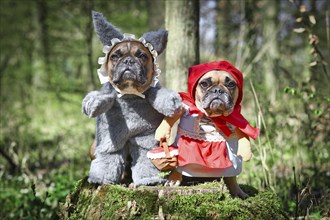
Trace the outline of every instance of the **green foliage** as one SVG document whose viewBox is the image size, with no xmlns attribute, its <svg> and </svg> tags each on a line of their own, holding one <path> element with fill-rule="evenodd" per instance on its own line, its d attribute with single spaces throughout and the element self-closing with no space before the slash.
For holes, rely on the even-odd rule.
<svg viewBox="0 0 330 220">
<path fill-rule="evenodd" d="M 5 219 L 57 219 L 58 217 L 57 213 L 59 206 L 59 202 L 64 200 L 67 194 L 73 189 L 74 179 L 69 177 L 65 173 L 64 175 L 57 171 L 58 172 L 52 172 L 44 179 L 36 179 L 32 180 L 25 176 L 14 178 L 12 177 L 2 178 L 2 182 L 0 198 L 2 202 L 3 206 L 0 212 L 0 218 Z"/>
</svg>

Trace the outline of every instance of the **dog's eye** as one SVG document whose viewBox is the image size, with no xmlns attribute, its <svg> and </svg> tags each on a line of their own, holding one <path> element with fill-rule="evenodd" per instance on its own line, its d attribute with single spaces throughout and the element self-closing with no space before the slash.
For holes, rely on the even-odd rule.
<svg viewBox="0 0 330 220">
<path fill-rule="evenodd" d="M 209 82 L 207 81 L 202 81 L 201 80 L 200 85 L 203 89 L 205 89 L 209 86 Z"/>
<path fill-rule="evenodd" d="M 236 85 L 236 83 L 232 81 L 230 81 L 229 83 L 228 81 L 227 87 L 230 89 L 235 89 Z"/>
<path fill-rule="evenodd" d="M 236 82 L 228 77 L 226 77 L 225 81 L 225 85 L 227 88 L 232 90 L 235 89 L 237 85 L 236 86 Z"/>
<path fill-rule="evenodd" d="M 139 53 L 137 57 L 140 59 L 147 60 L 148 57 L 147 56 L 145 53 L 140 53 L 140 55 Z"/>
<path fill-rule="evenodd" d="M 117 54 L 113 54 L 110 56 L 110 60 L 115 61 L 119 59 L 119 56 Z"/>
</svg>

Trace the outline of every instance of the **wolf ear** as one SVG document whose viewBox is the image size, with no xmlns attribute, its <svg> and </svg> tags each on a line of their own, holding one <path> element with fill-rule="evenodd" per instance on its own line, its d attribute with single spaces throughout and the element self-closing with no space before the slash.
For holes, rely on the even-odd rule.
<svg viewBox="0 0 330 220">
<path fill-rule="evenodd" d="M 105 17 L 101 13 L 94 11 L 92 11 L 92 15 L 94 26 L 95 31 L 103 45 L 111 45 L 111 39 L 116 38 L 121 39 L 123 38 L 123 34 L 121 33 L 119 29 L 118 29 L 113 25 L 107 21 Z"/>
<path fill-rule="evenodd" d="M 149 32 L 145 33 L 142 37 L 149 43 L 150 43 L 157 52 L 159 54 L 161 54 L 163 52 L 167 45 L 168 35 L 168 31 L 164 30 L 165 29 L 160 29 L 160 30 L 153 32 Z"/>
</svg>

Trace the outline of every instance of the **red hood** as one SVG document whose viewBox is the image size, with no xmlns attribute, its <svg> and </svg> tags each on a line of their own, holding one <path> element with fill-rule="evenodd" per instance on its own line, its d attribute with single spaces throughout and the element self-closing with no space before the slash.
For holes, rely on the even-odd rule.
<svg viewBox="0 0 330 220">
<path fill-rule="evenodd" d="M 243 132 L 254 139 L 256 139 L 259 133 L 259 128 L 253 128 L 241 114 L 241 108 L 240 104 L 242 100 L 243 94 L 243 77 L 242 73 L 231 64 L 226 61 L 216 61 L 214 62 L 206 63 L 193 66 L 189 67 L 188 80 L 188 93 L 180 93 L 184 103 L 189 105 L 192 113 L 196 113 L 203 114 L 198 109 L 195 104 L 194 98 L 195 94 L 195 89 L 198 82 L 201 77 L 208 72 L 214 70 L 222 70 L 227 72 L 233 76 L 236 81 L 239 91 L 238 99 L 235 105 L 234 110 L 229 116 L 225 117 L 224 116 L 214 117 L 211 118 L 214 122 L 227 136 L 231 133 L 225 124 L 225 122 L 229 122 L 237 127 Z"/>
<path fill-rule="evenodd" d="M 221 70 L 225 71 L 229 73 L 233 76 L 237 83 L 237 85 L 239 89 L 239 95 L 237 100 L 236 105 L 239 105 L 241 103 L 243 94 L 242 95 L 243 83 L 243 77 L 242 73 L 231 64 L 229 62 L 225 61 L 216 61 L 214 62 L 206 63 L 193 66 L 192 65 L 189 69 L 188 78 L 188 92 L 191 97 L 194 98 L 196 85 L 199 80 L 203 75 L 212 70 Z"/>
</svg>

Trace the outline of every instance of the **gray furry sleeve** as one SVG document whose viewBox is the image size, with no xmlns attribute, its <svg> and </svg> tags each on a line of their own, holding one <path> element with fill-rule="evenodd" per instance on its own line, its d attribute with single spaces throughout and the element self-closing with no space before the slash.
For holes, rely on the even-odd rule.
<svg viewBox="0 0 330 220">
<path fill-rule="evenodd" d="M 93 91 L 87 94 L 83 100 L 82 103 L 82 112 L 88 116 L 89 117 L 95 117 L 109 110 L 113 105 L 114 101 L 116 97 L 116 93 L 114 89 L 111 87 L 109 83 L 107 83 L 98 91 Z"/>
<path fill-rule="evenodd" d="M 162 114 L 166 116 L 172 116 L 181 109 L 182 104 L 182 100 L 179 94 L 178 93 L 164 88 L 158 85 L 155 87 L 150 88 L 146 97 L 149 101 L 153 107 L 155 109 Z"/>
</svg>

